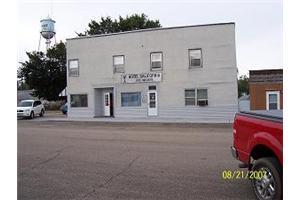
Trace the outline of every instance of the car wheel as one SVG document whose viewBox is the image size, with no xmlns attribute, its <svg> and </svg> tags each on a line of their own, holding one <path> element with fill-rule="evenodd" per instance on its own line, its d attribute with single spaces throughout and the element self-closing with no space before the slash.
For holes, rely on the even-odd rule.
<svg viewBox="0 0 300 200">
<path fill-rule="evenodd" d="M 30 119 L 33 119 L 34 117 L 34 112 L 32 110 L 30 114 Z"/>
<path fill-rule="evenodd" d="M 42 109 L 39 115 L 41 117 L 45 116 L 44 115 L 44 110 Z"/>
<path fill-rule="evenodd" d="M 270 157 L 265 157 L 267 158 L 263 158 L 256 160 L 252 168 L 253 172 L 257 171 L 259 172 L 263 172 L 263 176 L 258 179 L 252 179 L 252 185 L 254 192 L 255 196 L 260 200 L 278 200 L 282 199 L 282 171 L 281 167 L 276 158 Z"/>
</svg>

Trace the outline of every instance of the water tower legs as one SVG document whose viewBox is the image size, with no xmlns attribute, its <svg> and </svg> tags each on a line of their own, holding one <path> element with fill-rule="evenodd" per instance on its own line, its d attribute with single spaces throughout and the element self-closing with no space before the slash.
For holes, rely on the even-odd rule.
<svg viewBox="0 0 300 200">
<path fill-rule="evenodd" d="M 40 35 L 38 47 L 38 51 L 40 51 L 40 47 L 41 37 L 42 37 L 40 33 Z"/>
<path fill-rule="evenodd" d="M 50 46 L 51 40 L 49 39 L 47 39 L 45 43 L 46 45 L 46 50 L 48 50 Z"/>
</svg>

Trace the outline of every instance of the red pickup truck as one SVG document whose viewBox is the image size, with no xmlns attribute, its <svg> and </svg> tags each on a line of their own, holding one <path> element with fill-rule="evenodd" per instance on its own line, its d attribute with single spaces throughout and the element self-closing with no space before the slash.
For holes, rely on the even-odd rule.
<svg viewBox="0 0 300 200">
<path fill-rule="evenodd" d="M 231 148 L 232 155 L 237 159 L 242 162 L 238 167 L 244 168 L 248 168 L 249 172 L 257 172 L 261 171 L 265 173 L 260 179 L 251 179 L 252 184 L 255 195 L 259 200 L 273 200 L 282 199 L 283 159 L 283 131 L 282 116 L 272 116 L 265 113 L 240 112 L 236 114 L 233 126 L 233 145 Z"/>
</svg>

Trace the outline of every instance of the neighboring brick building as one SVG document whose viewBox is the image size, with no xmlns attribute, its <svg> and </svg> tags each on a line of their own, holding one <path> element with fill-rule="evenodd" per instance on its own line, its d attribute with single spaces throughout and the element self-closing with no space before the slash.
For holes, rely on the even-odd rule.
<svg viewBox="0 0 300 200">
<path fill-rule="evenodd" d="M 267 70 L 249 70 L 249 82 L 250 104 L 250 110 L 283 110 L 283 69 L 269 69 Z"/>
</svg>

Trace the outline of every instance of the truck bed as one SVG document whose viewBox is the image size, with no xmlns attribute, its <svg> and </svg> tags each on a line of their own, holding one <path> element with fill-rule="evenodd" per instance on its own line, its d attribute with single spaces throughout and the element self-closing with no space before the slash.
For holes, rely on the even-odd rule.
<svg viewBox="0 0 300 200">
<path fill-rule="evenodd" d="M 250 111 L 242 111 L 236 114 L 245 115 L 246 115 L 250 117 L 261 118 L 259 119 L 269 120 L 277 122 L 281 122 L 282 124 L 283 118 L 283 114 L 282 110 L 254 110 Z"/>
<path fill-rule="evenodd" d="M 258 145 L 268 147 L 278 156 L 278 160 L 282 163 L 282 154 L 283 124 L 283 118 L 280 116 L 272 115 L 272 112 L 242 112 L 236 113 L 235 120 L 233 125 L 234 131 L 234 145 L 235 149 L 239 152 L 239 160 L 243 162 L 248 164 L 250 155 L 257 144 Z"/>
</svg>

